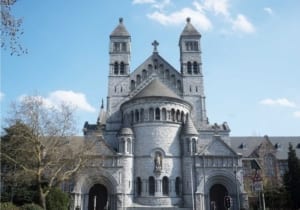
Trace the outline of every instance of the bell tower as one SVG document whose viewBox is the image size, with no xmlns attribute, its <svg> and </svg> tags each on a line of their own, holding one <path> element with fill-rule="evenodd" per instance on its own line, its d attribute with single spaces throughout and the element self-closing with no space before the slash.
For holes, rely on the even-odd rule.
<svg viewBox="0 0 300 210">
<path fill-rule="evenodd" d="M 118 114 L 115 114 L 119 109 L 120 101 L 124 100 L 128 96 L 129 92 L 129 80 L 130 68 L 131 46 L 131 37 L 124 25 L 123 18 L 120 18 L 117 27 L 113 31 L 110 36 L 109 51 L 110 62 L 109 63 L 109 74 L 108 85 L 107 112 L 108 116 L 112 115 L 114 114 L 114 118 L 118 118 Z M 111 119 L 114 121 L 120 119 Z"/>
<path fill-rule="evenodd" d="M 180 52 L 180 56 L 181 72 L 183 80 L 183 95 L 184 99 L 192 103 L 194 108 L 191 114 L 195 124 L 196 128 L 199 129 L 203 125 L 207 124 L 208 122 L 206 114 L 205 100 L 203 80 L 202 67 L 201 52 L 200 41 L 201 35 L 195 28 L 191 23 L 191 19 L 187 18 L 186 25 L 180 36 L 179 43 Z"/>
</svg>

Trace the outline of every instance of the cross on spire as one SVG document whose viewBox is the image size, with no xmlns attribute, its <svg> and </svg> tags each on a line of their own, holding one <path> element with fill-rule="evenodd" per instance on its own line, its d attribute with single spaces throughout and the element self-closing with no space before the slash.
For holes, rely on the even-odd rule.
<svg viewBox="0 0 300 210">
<path fill-rule="evenodd" d="M 155 39 L 153 43 L 152 42 L 153 48 L 154 46 L 153 52 L 157 52 L 157 47 L 159 44 Z"/>
</svg>

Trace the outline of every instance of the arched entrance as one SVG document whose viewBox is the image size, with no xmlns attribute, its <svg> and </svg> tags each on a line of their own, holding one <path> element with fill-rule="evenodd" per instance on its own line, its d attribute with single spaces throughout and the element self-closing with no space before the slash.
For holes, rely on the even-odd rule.
<svg viewBox="0 0 300 210">
<path fill-rule="evenodd" d="M 104 209 L 108 202 L 108 195 L 107 190 L 105 186 L 101 184 L 96 184 L 90 189 L 89 194 L 88 210 L 104 210 Z"/>
<path fill-rule="evenodd" d="M 226 210 L 226 208 L 224 206 L 224 196 L 228 195 L 228 191 L 227 190 L 223 185 L 219 184 L 216 184 L 212 186 L 210 190 L 210 210 Z"/>
</svg>

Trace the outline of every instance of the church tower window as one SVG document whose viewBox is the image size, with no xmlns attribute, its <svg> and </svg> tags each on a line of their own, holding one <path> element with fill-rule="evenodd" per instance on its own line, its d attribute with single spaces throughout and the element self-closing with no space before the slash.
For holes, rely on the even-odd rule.
<svg viewBox="0 0 300 210">
<path fill-rule="evenodd" d="M 164 176 L 162 180 L 162 187 L 163 195 L 168 195 L 169 193 L 169 181 L 168 177 Z"/>
<path fill-rule="evenodd" d="M 188 74 L 192 74 L 192 66 L 191 62 L 187 62 L 187 72 Z"/>
<path fill-rule="evenodd" d="M 198 64 L 195 60 L 195 62 L 193 62 L 193 70 L 194 74 L 198 74 Z"/>
<path fill-rule="evenodd" d="M 150 195 L 154 196 L 155 192 L 155 180 L 153 176 L 150 176 L 148 181 L 149 183 L 149 195 Z"/>
<path fill-rule="evenodd" d="M 120 65 L 120 74 L 123 75 L 125 74 L 125 66 L 124 62 L 121 62 Z"/>
<path fill-rule="evenodd" d="M 118 62 L 115 62 L 114 65 L 114 73 L 116 76 L 119 72 L 119 67 Z"/>
<path fill-rule="evenodd" d="M 126 42 L 122 42 L 122 52 L 126 52 L 127 51 L 127 47 Z"/>
</svg>

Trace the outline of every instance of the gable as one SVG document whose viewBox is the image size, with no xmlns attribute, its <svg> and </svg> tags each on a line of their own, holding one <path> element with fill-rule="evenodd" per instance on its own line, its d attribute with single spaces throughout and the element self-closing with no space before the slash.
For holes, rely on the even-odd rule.
<svg viewBox="0 0 300 210">
<path fill-rule="evenodd" d="M 210 143 L 205 150 L 205 154 L 211 155 L 214 156 L 237 156 L 238 154 L 228 145 L 222 140 L 220 136 L 215 136 L 211 142 Z"/>
<path fill-rule="evenodd" d="M 149 84 L 150 84 L 153 79 L 158 79 L 166 86 L 179 96 L 183 95 L 182 94 L 182 77 L 180 73 L 172 66 L 157 53 L 154 53 L 149 57 L 138 67 L 133 71 L 130 75 L 131 96 L 135 95 L 142 89 Z"/>
<path fill-rule="evenodd" d="M 107 156 L 111 156 L 116 155 L 116 151 L 112 150 L 114 149 L 112 148 L 105 142 L 103 138 L 99 138 L 98 142 L 97 140 L 93 148 L 90 153 L 90 155 L 94 155 Z M 94 136 L 93 136 L 90 138 L 98 138 Z M 86 140 L 88 140 L 87 138 Z"/>
</svg>

